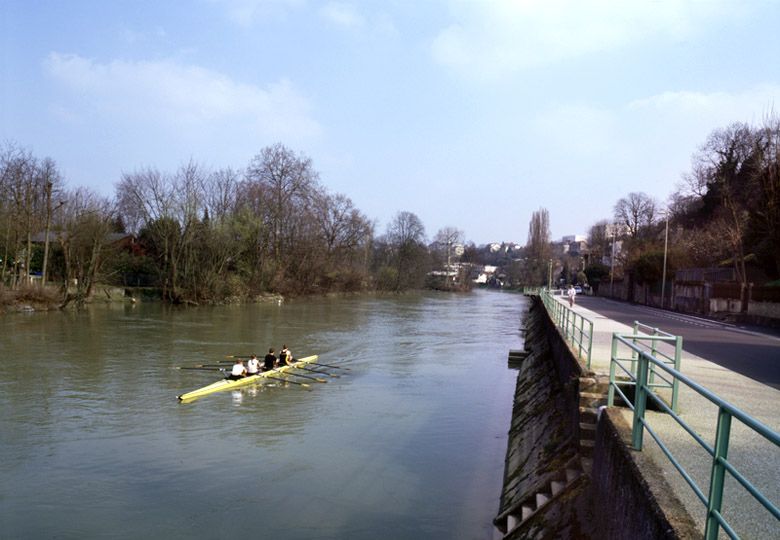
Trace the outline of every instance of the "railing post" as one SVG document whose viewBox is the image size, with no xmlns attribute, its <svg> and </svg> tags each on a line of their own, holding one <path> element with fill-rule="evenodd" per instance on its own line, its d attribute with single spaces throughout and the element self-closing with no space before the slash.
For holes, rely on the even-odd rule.
<svg viewBox="0 0 780 540">
<path fill-rule="evenodd" d="M 588 347 L 587 354 L 587 361 L 586 365 L 589 370 L 591 366 L 592 339 L 593 339 L 593 322 L 588 320 L 590 328 Z"/>
<path fill-rule="evenodd" d="M 584 331 L 584 318 L 580 316 L 579 340 L 578 338 L 579 345 L 578 354 L 579 358 L 582 358 L 583 341 Z"/>
<path fill-rule="evenodd" d="M 682 340 L 682 336 L 676 336 L 675 347 L 674 367 L 675 371 L 680 372 L 681 370 Z M 679 391 L 679 381 L 677 377 L 673 377 L 672 386 L 672 410 L 679 415 L 678 395 Z"/>
<path fill-rule="evenodd" d="M 638 370 L 636 379 L 635 394 L 635 405 L 632 434 L 632 445 L 635 450 L 641 451 L 643 444 L 644 419 L 646 408 L 648 373 L 648 358 L 645 352 L 639 354 L 638 363 Z"/>
<path fill-rule="evenodd" d="M 659 333 L 659 328 L 653 328 L 653 339 L 651 339 L 651 356 L 655 358 L 657 351 L 657 342 L 655 338 Z M 649 369 L 649 381 L 652 385 L 655 381 L 655 365 L 651 365 Z"/>
<path fill-rule="evenodd" d="M 637 341 L 636 337 L 639 332 L 639 322 L 634 320 L 633 331 L 633 335 L 632 342 L 634 346 L 631 352 L 631 373 L 636 375 L 637 371 L 637 364 L 636 366 L 637 354 L 636 350 L 637 346 Z"/>
<path fill-rule="evenodd" d="M 615 383 L 616 385 L 615 376 L 618 341 L 617 338 L 618 333 L 613 333 L 611 348 L 609 377 L 608 400 L 608 406 L 610 407 L 614 406 Z"/>
<path fill-rule="evenodd" d="M 707 509 L 707 516 L 705 530 L 705 540 L 717 540 L 720 526 L 713 512 L 721 513 L 726 469 L 723 463 L 727 461 L 731 420 L 731 416 L 722 406 L 719 410 L 714 449 L 714 453 Z"/>
<path fill-rule="evenodd" d="M 657 341 L 655 339 L 651 339 L 651 356 L 655 357 L 656 356 L 657 348 L 657 344 L 656 346 Z M 652 336 L 657 337 L 659 333 L 659 329 L 657 328 L 653 328 L 653 332 Z"/>
</svg>

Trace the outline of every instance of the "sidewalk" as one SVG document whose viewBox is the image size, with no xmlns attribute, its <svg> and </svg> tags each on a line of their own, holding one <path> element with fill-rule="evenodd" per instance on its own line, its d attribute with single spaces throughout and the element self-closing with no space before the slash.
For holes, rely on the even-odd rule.
<svg viewBox="0 0 780 540">
<path fill-rule="evenodd" d="M 725 400 L 775 431 L 780 431 L 780 391 L 738 374 L 683 350 L 681 372 Z M 735 419 L 732 424 L 728 460 L 775 505 L 780 505 L 780 450 Z M 707 497 L 712 463 L 712 457 L 669 415 L 648 411 L 647 418 L 651 426 Z M 745 538 L 780 538 L 780 523 L 735 480 L 728 475 L 724 495 L 723 515 L 739 535 Z M 666 481 L 703 532 L 706 508 L 649 434 L 645 431 L 643 452 L 664 471 Z M 577 305 L 573 310 L 594 323 L 591 370 L 608 375 L 613 333 L 632 334 L 634 329 Z M 716 406 L 685 385 L 681 383 L 679 397 L 680 417 L 709 444 L 713 444 L 718 410 Z M 625 418 L 630 426 L 633 413 L 626 407 Z M 562 297 L 556 297 L 557 302 L 566 302 Z"/>
</svg>

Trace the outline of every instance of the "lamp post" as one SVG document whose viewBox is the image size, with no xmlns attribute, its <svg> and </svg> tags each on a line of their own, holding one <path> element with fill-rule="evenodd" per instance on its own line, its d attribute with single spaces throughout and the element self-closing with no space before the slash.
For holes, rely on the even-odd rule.
<svg viewBox="0 0 780 540">
<path fill-rule="evenodd" d="M 548 269 L 548 290 L 552 290 L 552 259 L 549 260 Z"/>
<path fill-rule="evenodd" d="M 663 260 L 662 283 L 661 306 L 663 310 L 665 302 L 665 285 L 666 281 L 667 259 L 668 238 L 669 216 L 668 208 L 665 212 L 665 231 L 664 254 Z"/>
<path fill-rule="evenodd" d="M 65 201 L 60 201 L 56 208 L 52 209 L 51 204 L 51 198 L 53 183 L 48 181 L 46 185 L 47 206 L 46 225 L 45 229 L 44 250 L 43 265 L 42 272 L 41 287 L 45 288 L 47 279 L 47 271 L 49 247 L 49 239 L 51 224 L 51 217 L 53 210 L 57 210 L 65 204 Z"/>
<path fill-rule="evenodd" d="M 44 243 L 44 250 L 42 274 L 41 286 L 45 289 L 47 276 L 47 269 L 49 245 L 49 236 L 52 210 L 51 205 L 51 197 L 53 185 L 51 181 L 47 181 L 46 186 L 46 207 L 47 211 L 46 218 L 45 236 Z"/>
<path fill-rule="evenodd" d="M 611 267 L 610 272 L 610 297 L 614 297 L 613 291 L 614 281 L 614 264 L 615 254 L 616 232 L 616 223 L 613 223 L 612 230 L 612 239 L 611 254 L 610 263 Z"/>
</svg>

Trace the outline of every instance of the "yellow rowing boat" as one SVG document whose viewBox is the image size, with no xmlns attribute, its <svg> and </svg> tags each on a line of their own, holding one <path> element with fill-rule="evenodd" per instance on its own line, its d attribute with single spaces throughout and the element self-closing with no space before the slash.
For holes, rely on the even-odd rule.
<svg viewBox="0 0 780 540">
<path fill-rule="evenodd" d="M 314 362 L 318 359 L 318 355 L 313 355 L 297 360 L 289 365 L 282 366 L 278 368 L 235 380 L 224 379 L 187 393 L 177 396 L 180 402 L 191 401 L 198 398 L 217 392 L 239 388 L 254 383 L 258 383 L 269 378 L 273 379 L 275 375 L 279 375 L 285 372 L 300 366 Z"/>
</svg>

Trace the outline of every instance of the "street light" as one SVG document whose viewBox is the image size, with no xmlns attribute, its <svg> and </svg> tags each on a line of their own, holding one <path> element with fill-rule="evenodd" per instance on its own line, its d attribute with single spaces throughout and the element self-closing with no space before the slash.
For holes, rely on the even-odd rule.
<svg viewBox="0 0 780 540">
<path fill-rule="evenodd" d="M 662 283 L 661 306 L 663 310 L 665 302 L 665 285 L 666 281 L 667 259 L 668 238 L 669 216 L 669 212 L 666 208 L 665 215 L 665 231 L 664 254 L 663 260 Z"/>
<path fill-rule="evenodd" d="M 552 290 L 552 259 L 549 260 L 548 271 L 548 290 Z"/>
<path fill-rule="evenodd" d="M 611 265 L 610 274 L 610 297 L 614 297 L 613 291 L 614 281 L 614 270 L 615 248 L 616 238 L 617 224 L 613 222 L 612 229 L 612 240 L 610 264 Z"/>
<path fill-rule="evenodd" d="M 44 250 L 43 264 L 41 286 L 45 289 L 47 278 L 47 271 L 49 247 L 49 240 L 52 212 L 57 210 L 65 204 L 65 201 L 60 201 L 56 208 L 52 209 L 51 204 L 51 197 L 53 184 L 49 181 L 46 185 L 47 206 L 46 225 L 45 229 Z"/>
</svg>

